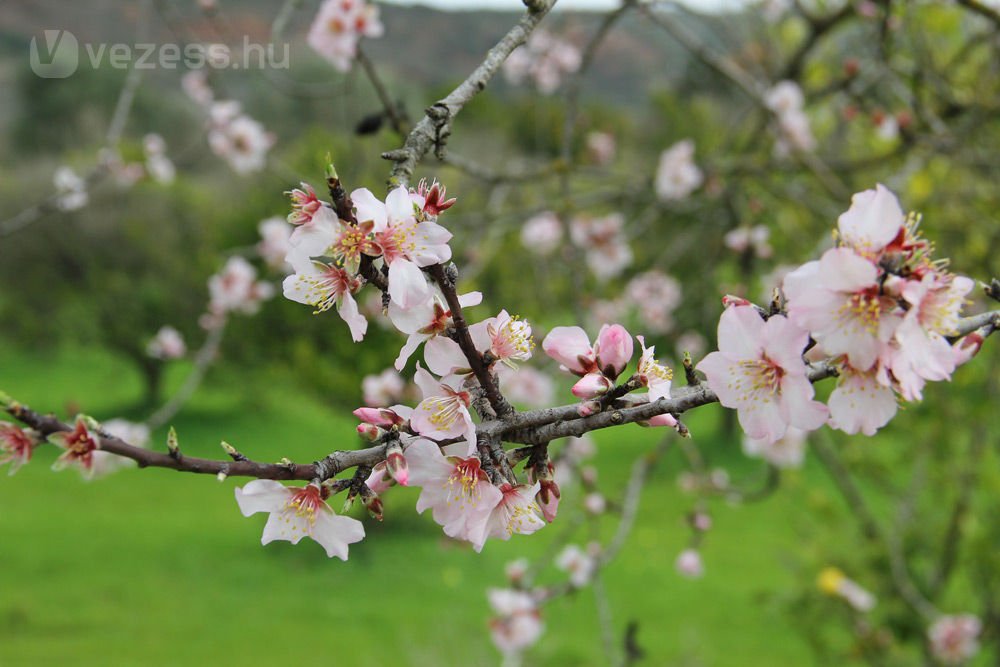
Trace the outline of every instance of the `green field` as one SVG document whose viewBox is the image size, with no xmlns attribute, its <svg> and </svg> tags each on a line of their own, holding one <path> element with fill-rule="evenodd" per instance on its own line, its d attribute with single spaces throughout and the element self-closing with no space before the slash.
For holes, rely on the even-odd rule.
<svg viewBox="0 0 1000 667">
<path fill-rule="evenodd" d="M 0 665 L 160 665 L 217 664 L 267 665 L 287 661 L 359 665 L 495 665 L 501 660 L 488 639 L 485 587 L 503 585 L 503 565 L 514 557 L 539 555 L 562 530 L 558 522 L 536 535 L 488 544 L 481 555 L 446 539 L 429 518 L 413 512 L 414 490 L 390 491 L 384 524 L 367 521 L 368 539 L 351 547 L 350 561 L 328 560 L 316 543 L 258 545 L 263 516 L 242 518 L 232 496 L 239 479 L 225 481 L 162 470 L 128 470 L 89 484 L 72 471 L 53 473 L 48 468 L 56 453 L 46 446 L 16 476 L 0 478 Z M 795 630 L 783 602 L 796 595 L 819 595 L 802 587 L 815 573 L 797 571 L 799 545 L 816 529 L 816 507 L 825 508 L 826 530 L 852 530 L 824 475 L 814 464 L 785 477 L 782 490 L 764 502 L 742 508 L 717 502 L 710 505 L 715 524 L 703 547 L 707 576 L 694 582 L 676 575 L 672 562 L 689 537 L 683 517 L 695 501 L 675 484 L 682 460 L 674 449 L 656 469 L 643 496 L 636 529 L 606 577 L 617 633 L 635 619 L 648 665 L 794 665 L 815 663 L 805 638 Z M 311 460 L 334 448 L 354 446 L 353 423 L 348 414 L 296 389 L 293 379 L 279 375 L 252 376 L 215 372 L 175 423 L 187 454 L 219 457 L 222 437 L 253 458 Z M 116 416 L 139 392 L 139 379 L 113 358 L 90 350 L 19 354 L 9 348 L 0 353 L 0 388 L 37 409 L 62 411 L 69 403 L 101 419 Z M 525 658 L 526 665 L 605 665 L 592 591 L 545 607 L 546 636 Z M 608 497 L 617 498 L 632 462 L 663 433 L 631 428 L 598 434 L 600 483 Z M 735 446 L 698 436 L 712 430 L 713 408 L 692 422 L 697 444 L 737 475 L 753 475 L 760 464 L 742 458 Z M 581 493 L 567 490 L 562 517 L 576 513 Z M 542 581 L 561 581 L 560 572 L 547 572 Z M 154 446 L 163 446 L 163 433 L 154 436 Z"/>
</svg>

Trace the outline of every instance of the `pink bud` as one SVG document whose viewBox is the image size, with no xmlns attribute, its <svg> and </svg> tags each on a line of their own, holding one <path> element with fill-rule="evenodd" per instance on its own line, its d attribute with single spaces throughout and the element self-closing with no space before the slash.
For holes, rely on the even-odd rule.
<svg viewBox="0 0 1000 667">
<path fill-rule="evenodd" d="M 603 395 L 613 387 L 612 382 L 606 377 L 597 373 L 590 373 L 581 378 L 572 388 L 572 393 L 579 398 L 585 400 L 594 398 Z"/>
<path fill-rule="evenodd" d="M 362 407 L 357 409 L 352 413 L 363 422 L 386 428 L 403 423 L 405 420 L 393 410 L 386 408 L 380 408 Z"/>
<path fill-rule="evenodd" d="M 600 403 L 596 401 L 586 401 L 581 403 L 577 407 L 577 413 L 582 417 L 587 417 L 600 411 L 601 407 Z"/>
<path fill-rule="evenodd" d="M 364 439 L 370 441 L 377 441 L 385 432 L 380 428 L 372 424 L 364 423 L 360 423 L 356 428 L 358 434 Z"/>
<path fill-rule="evenodd" d="M 390 474 L 397 483 L 403 486 L 408 486 L 408 469 L 407 462 L 401 450 L 397 448 L 394 450 L 390 450 L 386 460 L 387 465 L 387 469 Z"/>
<path fill-rule="evenodd" d="M 655 416 L 645 422 L 644 425 L 652 427 L 656 427 L 665 426 L 673 428 L 677 427 L 678 423 L 675 417 L 668 413 Z"/>
<path fill-rule="evenodd" d="M 956 366 L 960 366 L 968 361 L 977 354 L 983 342 L 983 336 L 976 331 L 967 335 L 953 345 L 952 350 Z"/>
<path fill-rule="evenodd" d="M 554 520 L 556 516 L 561 495 L 558 485 L 555 481 L 544 480 L 540 482 L 540 489 L 536 496 L 536 500 L 546 521 L 550 523 Z"/>
<path fill-rule="evenodd" d="M 604 325 L 599 332 L 595 348 L 599 369 L 612 380 L 622 373 L 629 362 L 633 353 L 633 344 L 632 337 L 624 327 L 619 324 Z"/>
<path fill-rule="evenodd" d="M 685 577 L 694 578 L 701 577 L 704 573 L 704 566 L 699 552 L 695 549 L 684 549 L 678 556 L 675 562 L 675 567 L 678 572 Z"/>
</svg>

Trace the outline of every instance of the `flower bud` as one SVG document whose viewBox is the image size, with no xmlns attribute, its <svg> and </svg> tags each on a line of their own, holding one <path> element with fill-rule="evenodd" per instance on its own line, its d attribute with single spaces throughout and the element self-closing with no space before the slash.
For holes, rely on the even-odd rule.
<svg viewBox="0 0 1000 667">
<path fill-rule="evenodd" d="M 357 425 L 356 430 L 360 437 L 365 440 L 373 442 L 378 440 L 385 432 L 384 430 L 370 423 L 362 423 Z"/>
<path fill-rule="evenodd" d="M 753 304 L 750 301 L 744 298 L 728 294 L 722 298 L 723 307 L 727 308 L 731 306 L 749 306 Z"/>
<path fill-rule="evenodd" d="M 544 479 L 540 481 L 540 489 L 536 496 L 536 500 L 546 521 L 550 523 L 554 520 L 557 513 L 561 494 L 558 484 L 553 480 Z"/>
<path fill-rule="evenodd" d="M 362 485 L 361 496 L 367 510 L 372 517 L 379 521 L 383 521 L 383 504 L 379 496 L 372 491 L 367 485 Z"/>
<path fill-rule="evenodd" d="M 403 486 L 408 486 L 408 469 L 407 462 L 399 442 L 394 440 L 387 449 L 387 453 L 386 466 L 389 473 L 396 482 Z"/>
<path fill-rule="evenodd" d="M 595 373 L 590 373 L 581 378 L 572 388 L 572 393 L 579 398 L 585 400 L 592 399 L 605 394 L 612 388 L 612 381 L 603 375 Z"/>
<path fill-rule="evenodd" d="M 586 401 L 577 405 L 577 413 L 582 417 L 586 417 L 600 412 L 601 406 L 599 402 L 595 401 Z"/>
<path fill-rule="evenodd" d="M 603 374 L 613 380 L 622 373 L 629 362 L 633 353 L 633 344 L 632 337 L 624 327 L 619 324 L 604 325 L 600 330 L 595 348 L 599 368 Z"/>
</svg>

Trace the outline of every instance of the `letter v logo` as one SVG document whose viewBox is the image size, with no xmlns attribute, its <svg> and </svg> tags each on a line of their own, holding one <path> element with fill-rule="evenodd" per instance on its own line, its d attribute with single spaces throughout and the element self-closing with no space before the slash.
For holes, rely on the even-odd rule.
<svg viewBox="0 0 1000 667">
<path fill-rule="evenodd" d="M 69 31 L 58 29 L 53 30 L 45 29 L 43 33 L 43 38 L 33 37 L 30 43 L 30 67 L 35 74 L 43 78 L 67 78 L 77 70 L 79 62 L 79 45 L 75 36 Z"/>
</svg>

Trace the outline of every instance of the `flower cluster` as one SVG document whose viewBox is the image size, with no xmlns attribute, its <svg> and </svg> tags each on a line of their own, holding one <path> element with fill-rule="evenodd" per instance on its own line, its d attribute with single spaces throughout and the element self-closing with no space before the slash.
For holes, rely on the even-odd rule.
<svg viewBox="0 0 1000 667">
<path fill-rule="evenodd" d="M 579 49 L 570 42 L 558 37 L 543 29 L 536 29 L 530 36 L 525 44 L 512 52 L 502 66 L 507 80 L 514 84 L 519 84 L 530 78 L 538 91 L 545 95 L 552 94 L 559 86 L 564 75 L 571 74 L 579 69 L 582 59 Z"/>
<path fill-rule="evenodd" d="M 221 271 L 209 278 L 208 284 L 210 299 L 207 316 L 202 321 L 206 328 L 215 328 L 227 314 L 233 312 L 248 314 L 254 314 L 259 310 L 261 302 L 273 297 L 274 287 L 269 283 L 257 280 L 257 270 L 245 259 L 239 256 L 234 256 L 229 258 Z"/>
<path fill-rule="evenodd" d="M 296 272 L 285 279 L 283 287 L 286 298 L 315 307 L 317 314 L 336 306 L 340 315 L 348 324 L 355 342 L 362 340 L 367 328 L 367 320 L 359 311 L 353 296 L 362 286 L 363 280 L 358 274 L 362 261 L 379 260 L 385 269 L 392 312 L 411 315 L 429 308 L 435 312 L 441 303 L 421 269 L 450 260 L 450 233 L 436 222 L 438 215 L 452 206 L 455 199 L 446 199 L 445 189 L 436 183 L 429 187 L 423 183 L 415 190 L 399 187 L 390 192 L 383 203 L 364 187 L 351 192 L 355 220 L 341 220 L 331 207 L 317 198 L 312 188 L 307 186 L 292 192 L 293 212 L 288 220 L 299 226 L 291 235 L 291 247 L 285 259 Z M 392 317 L 394 323 L 402 329 L 397 317 Z M 447 319 L 442 313 L 440 325 Z"/>
<path fill-rule="evenodd" d="M 174 181 L 176 174 L 176 170 L 173 163 L 166 154 L 166 142 L 159 134 L 147 134 L 143 139 L 143 147 L 145 158 L 145 170 L 153 180 L 159 183 L 168 184 Z"/>
<path fill-rule="evenodd" d="M 275 140 L 274 136 L 266 130 L 262 124 L 242 112 L 240 102 L 232 101 L 213 102 L 209 108 L 210 127 L 208 133 L 209 146 L 214 153 L 228 162 L 231 168 L 240 175 L 261 171 L 266 165 L 267 154 Z"/>
<path fill-rule="evenodd" d="M 854 195 L 850 209 L 838 218 L 838 246 L 786 275 L 783 284 L 787 313 L 771 315 L 767 320 L 748 302 L 734 298 L 719 322 L 719 349 L 698 364 L 724 406 L 737 409 L 740 422 L 749 437 L 773 444 L 785 437 L 788 429 L 814 430 L 826 423 L 845 432 L 871 435 L 895 416 L 897 395 L 908 401 L 919 400 L 925 381 L 949 379 L 956 366 L 974 353 L 978 346 L 951 346 L 946 337 L 954 334 L 964 300 L 974 284 L 970 279 L 948 273 L 941 262 L 931 261 L 931 245 L 917 233 L 918 217 L 904 216 L 894 195 L 882 186 Z M 826 406 L 813 400 L 814 393 L 802 355 L 812 340 L 817 352 L 831 357 L 839 371 L 839 381 Z"/>
<path fill-rule="evenodd" d="M 621 324 L 603 325 L 595 341 L 592 345 L 586 332 L 580 327 L 554 327 L 544 339 L 542 346 L 545 353 L 560 363 L 560 369 L 572 373 L 580 378 L 572 388 L 572 393 L 583 401 L 578 409 L 581 415 L 591 414 L 601 409 L 598 400 L 609 394 L 631 360 L 634 349 L 632 337 Z M 648 388 L 647 394 L 633 399 L 652 402 L 669 397 L 673 372 L 656 361 L 654 346 L 646 347 L 644 336 L 636 336 L 642 350 L 635 373 L 617 389 L 623 395 L 642 387 Z M 670 414 L 653 417 L 646 425 L 659 426 L 663 425 L 676 426 L 677 422 Z"/>
<path fill-rule="evenodd" d="M 89 197 L 85 181 L 71 168 L 67 166 L 57 168 L 52 180 L 56 190 L 56 206 L 63 211 L 71 211 L 80 209 L 88 203 Z"/>
<path fill-rule="evenodd" d="M 324 0 L 310 28 L 307 38 L 308 45 L 340 71 L 345 72 L 350 70 L 357 53 L 358 44 L 362 38 L 379 38 L 385 31 L 380 19 L 378 6 L 361 0 Z"/>
<path fill-rule="evenodd" d="M 965 663 L 979 652 L 979 643 L 978 638 L 982 628 L 982 623 L 976 616 L 968 614 L 940 616 L 928 629 L 928 636 L 931 652 L 935 658 L 947 665 L 957 665 Z"/>
</svg>

